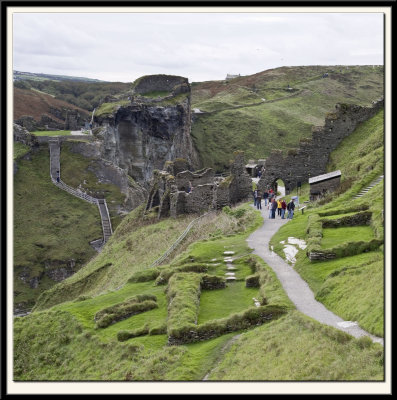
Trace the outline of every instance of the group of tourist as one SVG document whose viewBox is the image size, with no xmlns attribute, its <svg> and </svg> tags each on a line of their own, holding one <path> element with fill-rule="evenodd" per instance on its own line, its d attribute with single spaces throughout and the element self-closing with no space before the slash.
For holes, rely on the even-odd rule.
<svg viewBox="0 0 397 400">
<path fill-rule="evenodd" d="M 267 207 L 269 211 L 269 219 L 275 219 L 276 214 L 282 218 L 280 219 L 285 219 L 285 214 L 287 210 L 287 219 L 292 219 L 293 217 L 295 206 L 294 199 L 291 199 L 289 203 L 286 203 L 285 199 L 276 199 L 276 195 L 272 189 L 268 190 L 265 190 L 263 194 L 263 198 Z M 262 209 L 262 194 L 256 187 L 253 192 L 254 202 L 254 206 L 258 209 Z"/>
</svg>

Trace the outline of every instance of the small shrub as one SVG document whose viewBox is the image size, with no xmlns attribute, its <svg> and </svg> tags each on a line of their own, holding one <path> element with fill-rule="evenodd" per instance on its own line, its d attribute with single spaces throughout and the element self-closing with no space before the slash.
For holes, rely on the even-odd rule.
<svg viewBox="0 0 397 400">
<path fill-rule="evenodd" d="M 245 286 L 248 287 L 259 287 L 260 285 L 259 281 L 260 277 L 259 274 L 254 274 L 256 275 L 251 275 L 247 277 L 246 276 L 245 282 Z"/>
<path fill-rule="evenodd" d="M 157 335 L 166 334 L 167 332 L 167 324 L 165 323 L 158 325 L 154 327 L 149 330 L 149 335 Z"/>
<path fill-rule="evenodd" d="M 229 215 L 237 219 L 241 218 L 246 214 L 247 210 L 248 209 L 242 208 L 232 209 L 228 206 L 226 206 L 222 208 L 222 211 L 228 215 Z"/>
<path fill-rule="evenodd" d="M 149 281 L 154 280 L 160 275 L 161 271 L 161 270 L 157 268 L 154 268 L 143 271 L 140 271 L 133 274 L 128 280 L 129 283 L 145 282 Z"/>
<path fill-rule="evenodd" d="M 74 300 L 74 302 L 79 302 L 84 301 L 90 299 L 92 299 L 92 296 L 82 295 L 79 296 L 79 297 Z"/>
<path fill-rule="evenodd" d="M 160 274 L 157 278 L 155 282 L 155 285 L 160 285 L 165 284 L 168 282 L 172 275 L 176 273 L 183 272 L 191 272 L 202 273 L 207 271 L 208 269 L 209 268 L 204 265 L 198 264 L 188 264 L 177 267 L 163 269 Z"/>
<path fill-rule="evenodd" d="M 128 318 L 139 313 L 145 312 L 158 307 L 156 302 L 157 300 L 156 296 L 150 295 L 139 295 L 126 300 L 126 301 L 104 309 L 99 311 L 95 315 L 94 319 L 96 322 L 96 328 L 104 328 L 110 325 L 120 321 Z"/>
<path fill-rule="evenodd" d="M 147 325 L 144 326 L 144 327 L 131 331 L 119 331 L 117 334 L 117 340 L 121 342 L 125 341 L 131 338 L 147 335 L 149 333 L 149 329 Z"/>
<path fill-rule="evenodd" d="M 363 336 L 359 338 L 358 338 L 356 342 L 358 347 L 361 349 L 363 349 L 368 348 L 372 346 L 372 340 L 367 336 Z"/>
</svg>

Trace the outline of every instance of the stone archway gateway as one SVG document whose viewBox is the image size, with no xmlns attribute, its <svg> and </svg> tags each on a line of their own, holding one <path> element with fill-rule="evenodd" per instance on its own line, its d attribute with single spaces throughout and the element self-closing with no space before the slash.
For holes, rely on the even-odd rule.
<svg viewBox="0 0 397 400">
<path fill-rule="evenodd" d="M 277 177 L 273 179 L 272 178 L 271 184 L 264 187 L 264 190 L 268 190 L 272 189 L 274 192 L 275 193 L 280 192 L 281 197 L 282 196 L 285 196 L 286 192 L 286 185 L 283 179 Z"/>
</svg>

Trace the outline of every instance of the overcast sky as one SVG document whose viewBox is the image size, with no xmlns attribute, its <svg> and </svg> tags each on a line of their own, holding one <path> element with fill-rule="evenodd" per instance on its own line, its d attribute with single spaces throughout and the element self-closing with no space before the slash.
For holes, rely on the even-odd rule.
<svg viewBox="0 0 397 400">
<path fill-rule="evenodd" d="M 369 13 L 251 13 L 212 13 L 208 12 L 176 13 L 35 13 L 13 13 L 13 69 L 19 71 L 88 77 L 110 81 L 131 82 L 141 76 L 151 74 L 163 74 L 180 75 L 188 78 L 190 82 L 225 79 L 226 73 L 248 75 L 269 69 L 284 66 L 311 65 L 383 65 L 383 14 L 379 12 Z"/>
</svg>

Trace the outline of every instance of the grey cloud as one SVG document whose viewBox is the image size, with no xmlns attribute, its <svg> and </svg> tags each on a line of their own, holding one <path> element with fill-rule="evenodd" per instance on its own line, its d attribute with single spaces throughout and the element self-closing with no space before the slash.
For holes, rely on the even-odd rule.
<svg viewBox="0 0 397 400">
<path fill-rule="evenodd" d="M 335 64 L 382 64 L 383 28 L 381 14 L 303 13 L 154 13 L 114 13 L 62 14 L 21 14 L 14 17 L 14 69 L 36 72 L 49 72 L 55 69 L 65 74 L 75 74 L 76 69 L 85 76 L 108 80 L 133 80 L 142 75 L 161 72 L 186 76 L 192 81 L 223 79 L 227 72 L 249 74 L 284 65 Z"/>
</svg>

